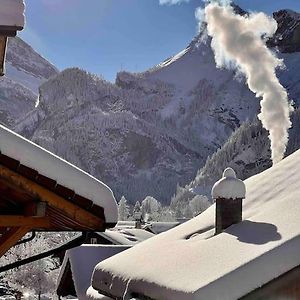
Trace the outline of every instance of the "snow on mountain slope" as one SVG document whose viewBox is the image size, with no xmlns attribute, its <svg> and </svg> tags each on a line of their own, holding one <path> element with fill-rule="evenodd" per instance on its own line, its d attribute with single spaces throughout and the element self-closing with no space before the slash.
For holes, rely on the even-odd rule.
<svg viewBox="0 0 300 300">
<path fill-rule="evenodd" d="M 6 77 L 22 85 L 31 90 L 38 95 L 38 89 L 40 85 L 52 76 L 58 73 L 58 70 L 50 63 L 39 54 L 33 50 L 34 49 L 21 39 L 17 37 L 13 38 L 9 38 L 6 59 Z"/>
<path fill-rule="evenodd" d="M 180 190 L 186 191 L 185 199 L 182 199 L 182 195 L 175 195 L 172 200 L 173 202 L 186 200 L 187 201 L 198 193 L 210 197 L 210 191 L 214 183 L 221 175 L 223 169 L 229 166 L 233 168 L 237 173 L 239 178 L 246 179 L 271 167 L 272 163 L 270 157 L 270 144 L 266 130 L 263 129 L 260 122 L 256 120 L 253 122 L 245 122 L 241 127 L 237 129 L 223 146 L 215 152 L 212 156 L 208 158 L 204 166 L 198 170 L 198 172 L 194 180 Z M 292 113 L 291 118 L 293 125 L 289 132 L 289 142 L 287 147 L 286 156 L 291 154 L 300 148 L 300 140 L 299 136 L 300 128 L 300 110 L 297 109 Z"/>
<path fill-rule="evenodd" d="M 19 38 L 9 38 L 6 59 L 6 75 L 0 79 L 0 122 L 8 127 L 12 128 L 34 110 L 38 97 L 38 89 L 41 83 L 45 82 L 50 77 L 58 73 L 57 69 L 48 62 L 37 53 L 27 44 Z"/>
<path fill-rule="evenodd" d="M 114 191 L 119 199 L 123 194 L 131 201 L 141 200 L 149 194 L 162 202 L 168 202 L 178 183 L 184 185 L 194 179 L 197 171 L 205 164 L 206 159 L 225 143 L 234 131 L 245 121 L 252 121 L 259 109 L 259 100 L 248 90 L 243 78 L 231 71 L 216 68 L 209 37 L 207 38 L 204 26 L 199 34 L 186 49 L 147 72 L 135 74 L 121 71 L 117 76 L 115 85 L 107 82 L 89 73 L 76 69 L 67 70 L 52 78 L 41 86 L 40 104 L 36 109 L 29 112 L 16 126 L 19 132 L 95 176 L 104 180 Z M 300 103 L 300 74 L 296 68 L 300 58 L 300 52 L 278 54 L 284 58 L 287 68 L 278 72 L 281 82 L 288 90 L 290 96 L 296 103 Z"/>
<path fill-rule="evenodd" d="M 22 117 L 28 112 L 33 110 L 37 99 L 37 95 L 33 93 L 30 89 L 28 89 L 22 85 L 8 78 L 0 78 L 0 122 L 5 125 L 11 128 L 15 125 L 17 120 Z"/>
<path fill-rule="evenodd" d="M 181 144 L 173 138 L 167 135 L 163 129 L 140 117 L 137 111 L 144 104 L 146 113 L 148 103 L 136 96 L 136 91 L 130 92 L 125 91 L 86 72 L 76 69 L 70 69 L 64 71 L 60 74 L 41 86 L 40 106 L 35 111 L 44 111 L 44 116 L 32 136 L 32 140 L 97 177 L 101 177 L 107 184 L 113 188 L 115 194 L 119 196 L 125 194 L 131 200 L 140 199 L 149 194 L 164 200 L 173 192 L 173 186 L 178 181 L 187 180 L 194 169 L 194 162 L 200 160 L 200 155 Z M 139 107 L 131 111 L 126 109 L 127 104 L 134 107 L 133 101 L 140 102 Z M 157 97 L 156 105 L 163 100 L 163 93 L 161 97 Z"/>
</svg>

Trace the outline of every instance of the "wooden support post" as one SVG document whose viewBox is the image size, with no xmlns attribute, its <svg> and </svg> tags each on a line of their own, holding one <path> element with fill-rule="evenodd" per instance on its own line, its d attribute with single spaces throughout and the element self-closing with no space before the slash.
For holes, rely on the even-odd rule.
<svg viewBox="0 0 300 300">
<path fill-rule="evenodd" d="M 25 227 L 17 227 L 9 229 L 7 232 L 0 237 L 0 257 L 1 257 L 12 247 L 28 232 L 32 229 L 29 227 L 23 226 Z"/>
<path fill-rule="evenodd" d="M 47 217 L 39 217 L 31 216 L 31 217 L 15 215 L 16 216 L 6 215 L 0 215 L 0 227 L 29 227 L 37 229 L 48 229 L 50 226 L 50 219 Z"/>
</svg>

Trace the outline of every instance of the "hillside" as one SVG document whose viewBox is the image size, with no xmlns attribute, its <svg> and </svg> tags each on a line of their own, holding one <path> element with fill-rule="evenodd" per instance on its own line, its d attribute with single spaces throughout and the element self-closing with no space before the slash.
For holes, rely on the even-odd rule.
<svg viewBox="0 0 300 300">
<path fill-rule="evenodd" d="M 38 99 L 38 87 L 50 77 L 58 73 L 57 69 L 45 59 L 32 49 L 29 45 L 19 38 L 9 38 L 8 42 L 6 60 L 6 75 L 0 79 L 0 122 L 12 128 L 23 118 L 34 109 Z"/>
<path fill-rule="evenodd" d="M 202 30 L 184 50 L 148 71 L 136 74 L 121 72 L 117 74 L 116 83 L 112 84 L 92 74 L 75 68 L 66 70 L 50 79 L 40 87 L 39 106 L 23 114 L 14 127 L 17 131 L 102 180 L 112 188 L 119 199 L 124 194 L 129 201 L 141 200 L 148 195 L 153 196 L 163 203 L 168 203 L 178 184 L 185 185 L 194 179 L 198 169 L 204 166 L 207 159 L 228 140 L 232 133 L 246 121 L 252 121 L 259 110 L 259 100 L 248 90 L 243 78 L 231 71 L 216 68 L 209 38 L 203 25 Z M 288 53 L 278 53 L 284 60 L 287 68 L 278 72 L 281 83 L 287 88 L 290 96 L 297 104 L 300 100 L 300 74 L 297 68 L 300 58 L 300 52 L 289 51 Z M 49 68 L 41 68 L 36 72 L 46 74 Z M 287 17 L 294 17 L 298 14 L 287 12 Z"/>
</svg>

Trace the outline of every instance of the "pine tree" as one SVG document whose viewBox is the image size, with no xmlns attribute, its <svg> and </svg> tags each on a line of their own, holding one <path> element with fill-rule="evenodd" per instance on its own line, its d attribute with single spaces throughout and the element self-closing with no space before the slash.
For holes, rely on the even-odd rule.
<svg viewBox="0 0 300 300">
<path fill-rule="evenodd" d="M 123 221 L 128 220 L 129 214 L 129 209 L 126 198 L 123 196 L 122 196 L 119 202 L 118 209 L 118 217 L 119 221 Z"/>
</svg>

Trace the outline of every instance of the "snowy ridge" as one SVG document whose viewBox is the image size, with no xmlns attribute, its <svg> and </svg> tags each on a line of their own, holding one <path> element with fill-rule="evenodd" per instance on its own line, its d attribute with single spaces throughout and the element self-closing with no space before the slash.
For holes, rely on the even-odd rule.
<svg viewBox="0 0 300 300">
<path fill-rule="evenodd" d="M 284 9 L 273 13 L 273 18 L 278 22 L 278 27 L 276 32 L 273 38 L 269 40 L 269 45 L 273 47 L 277 45 L 281 52 L 289 53 L 298 52 L 300 51 L 299 32 L 300 34 L 300 13 L 288 9 Z"/>
<path fill-rule="evenodd" d="M 31 112 L 35 110 L 35 106 L 38 98 L 38 89 L 41 83 L 45 82 L 50 77 L 58 73 L 57 69 L 38 54 L 27 44 L 19 38 L 9 38 L 6 59 L 6 75 L 0 79 L 0 122 L 8 127 L 12 129 L 23 120 L 27 116 L 32 116 Z M 23 123 L 30 128 L 36 127 L 36 122 L 32 122 L 35 120 L 29 118 L 29 119 Z M 23 127 L 20 124 L 18 132 L 24 131 Z M 32 125 L 29 125 L 29 120 Z"/>
<path fill-rule="evenodd" d="M 31 90 L 16 82 L 8 78 L 4 77 L 0 81 L 0 122 L 12 128 L 16 124 L 18 119 L 21 118 L 29 112 L 33 110 L 34 108 L 37 96 Z"/>
<path fill-rule="evenodd" d="M 6 77 L 11 79 L 20 84 L 21 84 L 30 89 L 37 94 L 39 86 L 49 78 L 54 75 L 58 73 L 58 70 L 50 63 L 44 58 L 32 49 L 28 44 L 18 37 L 13 38 L 8 38 L 8 44 L 6 58 Z"/>
<path fill-rule="evenodd" d="M 118 297 L 122 297 L 126 288 L 128 296 L 133 292 L 158 300 L 201 299 L 221 299 L 230 300 L 239 298 L 300 264 L 299 252 L 300 246 L 300 225 L 299 221 L 300 207 L 298 200 L 300 196 L 300 174 L 299 170 L 300 160 L 300 151 L 297 151 L 270 169 L 245 181 L 247 192 L 243 207 L 243 222 L 233 225 L 219 235 L 214 236 L 214 228 L 215 206 L 211 207 L 199 216 L 167 232 L 157 236 L 125 252 L 108 259 L 97 265 L 92 280 L 93 289 L 104 291 Z M 163 261 L 156 258 L 161 255 L 165 255 Z M 104 280 L 111 287 L 107 289 Z M 165 270 L 165 272 L 157 272 L 157 270 Z M 256 273 L 258 266 L 261 271 Z"/>
</svg>

